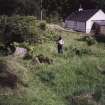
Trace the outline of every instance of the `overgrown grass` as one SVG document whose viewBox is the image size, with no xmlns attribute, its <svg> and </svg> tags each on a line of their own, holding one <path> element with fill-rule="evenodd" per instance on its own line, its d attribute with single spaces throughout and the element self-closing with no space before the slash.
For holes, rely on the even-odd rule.
<svg viewBox="0 0 105 105">
<path fill-rule="evenodd" d="M 31 58 L 30 60 L 26 60 L 16 59 L 17 66 L 25 68 L 28 72 L 24 72 L 29 76 L 28 87 L 26 87 L 22 90 L 25 90 L 25 94 L 23 91 L 23 94 L 19 95 L 15 94 L 15 96 L 5 96 L 1 95 L 0 98 L 0 104 L 3 105 L 72 105 L 71 101 L 66 100 L 66 97 L 71 96 L 79 95 L 82 93 L 88 92 L 86 93 L 94 92 L 101 89 L 102 91 L 102 95 L 100 101 L 104 105 L 105 101 L 104 102 L 105 88 L 104 90 L 105 84 L 105 75 L 101 73 L 98 69 L 98 67 L 105 67 L 105 49 L 103 44 L 98 43 L 91 46 L 87 46 L 87 42 L 83 41 L 79 41 L 76 39 L 80 39 L 80 38 L 82 34 L 66 32 L 58 32 L 58 34 L 62 34 L 63 37 L 65 41 L 65 46 L 64 54 L 62 55 L 57 54 L 56 42 L 52 41 L 41 44 L 35 45 L 31 45 L 29 46 L 31 53 L 34 56 L 38 56 L 36 55 L 42 54 L 53 59 L 53 64 L 47 65 L 49 64 L 39 64 L 37 65 L 33 64 Z M 78 50 L 81 54 L 77 54 Z M 11 62 L 13 63 L 12 66 L 16 62 Z M 23 71 L 25 71 L 24 68 Z M 22 73 L 21 75 L 24 73 L 20 72 Z"/>
</svg>

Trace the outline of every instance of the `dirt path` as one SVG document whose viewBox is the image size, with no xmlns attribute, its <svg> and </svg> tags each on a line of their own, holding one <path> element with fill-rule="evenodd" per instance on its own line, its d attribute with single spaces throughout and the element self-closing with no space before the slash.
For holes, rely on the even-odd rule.
<svg viewBox="0 0 105 105">
<path fill-rule="evenodd" d="M 58 25 L 54 24 L 47 24 L 47 27 L 53 30 L 56 30 L 69 32 L 73 32 L 73 30 L 69 30 L 62 27 Z"/>
</svg>

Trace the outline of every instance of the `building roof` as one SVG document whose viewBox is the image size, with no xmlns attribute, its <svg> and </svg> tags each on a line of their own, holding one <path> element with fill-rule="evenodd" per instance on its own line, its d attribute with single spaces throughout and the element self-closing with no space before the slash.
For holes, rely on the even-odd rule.
<svg viewBox="0 0 105 105">
<path fill-rule="evenodd" d="M 89 10 L 76 11 L 72 13 L 68 16 L 66 20 L 70 20 L 79 21 L 86 21 L 94 15 L 98 10 L 96 9 L 87 9 Z"/>
</svg>

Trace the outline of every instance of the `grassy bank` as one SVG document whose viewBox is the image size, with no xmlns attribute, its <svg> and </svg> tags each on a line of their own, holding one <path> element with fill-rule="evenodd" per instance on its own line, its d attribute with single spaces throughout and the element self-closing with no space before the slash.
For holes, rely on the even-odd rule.
<svg viewBox="0 0 105 105">
<path fill-rule="evenodd" d="M 12 95 L 8 93 L 7 95 L 0 95 L 0 104 L 3 105 L 72 105 L 71 101 L 66 99 L 71 96 L 79 95 L 82 93 L 91 93 L 97 91 L 97 90 L 102 92 L 101 96 L 99 101 L 104 105 L 105 101 L 104 102 L 105 88 L 104 90 L 105 84 L 105 77 L 104 73 L 99 70 L 100 67 L 103 71 L 104 70 L 105 64 L 105 47 L 103 43 L 97 43 L 89 47 L 85 41 L 81 41 L 79 40 L 83 34 L 74 33 L 66 32 L 59 31 L 58 34 L 62 34 L 63 37 L 65 42 L 64 50 L 64 54 L 62 55 L 57 54 L 56 43 L 56 42 L 52 41 L 48 41 L 41 44 L 35 45 L 31 45 L 28 47 L 33 48 L 32 52 L 33 56 L 38 56 L 36 55 L 42 54 L 52 59 L 53 63 L 49 65 L 47 64 L 39 64 L 35 65 L 32 59 L 28 60 L 15 59 L 15 62 L 12 62 L 12 65 L 17 65 L 16 69 L 21 69 L 20 75 L 21 74 L 26 73 L 28 79 L 29 79 L 27 83 L 29 87 L 19 87 L 20 91 L 17 90 L 19 89 L 10 90 L 12 89 L 7 89 L 7 92 L 12 92 L 14 93 Z M 7 61 L 12 60 L 15 58 L 8 57 L 4 58 L 5 57 L 1 58 Z M 80 54 L 75 53 L 79 48 Z"/>
</svg>

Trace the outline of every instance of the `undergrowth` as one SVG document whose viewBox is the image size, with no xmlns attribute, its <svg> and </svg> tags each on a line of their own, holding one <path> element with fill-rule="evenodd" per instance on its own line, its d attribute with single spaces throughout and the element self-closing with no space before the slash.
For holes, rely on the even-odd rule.
<svg viewBox="0 0 105 105">
<path fill-rule="evenodd" d="M 91 45 L 93 46 L 88 46 L 86 42 L 84 41 L 79 41 L 75 39 L 80 39 L 81 35 L 77 33 L 63 32 L 62 31 L 62 35 L 65 42 L 64 49 L 64 54 L 57 54 L 57 49 L 56 42 L 55 40 L 51 41 L 47 41 L 42 44 L 30 45 L 25 45 L 29 48 L 30 54 L 34 57 L 41 54 L 50 58 L 52 58 L 53 62 L 53 64 L 37 64 L 32 63 L 32 59 L 26 60 L 18 59 L 14 60 L 17 62 L 12 62 L 12 66 L 18 62 L 17 67 L 18 69 L 18 66 L 24 71 L 20 72 L 22 76 L 24 72 L 28 75 L 27 78 L 29 78 L 28 83 L 28 87 L 23 87 L 23 91 L 24 89 L 26 91 L 21 94 L 19 94 L 15 93 L 14 96 L 6 95 L 1 95 L 0 98 L 0 105 L 51 105 L 72 105 L 71 101 L 66 99 L 66 97 L 71 97 L 80 95 L 83 93 L 95 93 L 95 98 L 97 102 L 102 103 L 99 105 L 104 105 L 105 103 L 105 96 L 104 98 L 105 92 L 105 75 L 100 72 L 98 68 L 99 67 L 104 67 L 105 65 L 105 48 L 99 43 Z M 57 35 L 61 34 L 58 31 Z M 50 34 L 53 36 L 53 33 Z M 23 66 L 24 69 L 22 69 Z M 101 92 L 102 94 L 99 93 Z"/>
</svg>

